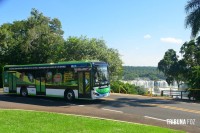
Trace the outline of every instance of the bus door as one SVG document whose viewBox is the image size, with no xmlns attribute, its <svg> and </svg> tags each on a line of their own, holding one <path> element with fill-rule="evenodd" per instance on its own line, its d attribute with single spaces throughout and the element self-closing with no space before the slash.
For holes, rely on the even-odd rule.
<svg viewBox="0 0 200 133">
<path fill-rule="evenodd" d="M 78 92 L 78 97 L 81 98 L 91 98 L 91 82 L 90 78 L 91 76 L 89 71 L 82 71 L 78 72 L 78 87 L 79 85 Z"/>
<path fill-rule="evenodd" d="M 38 72 L 36 75 L 36 81 L 35 79 L 36 89 L 36 95 L 46 95 L 45 79 L 45 75 L 41 72 Z"/>
<path fill-rule="evenodd" d="M 8 72 L 8 78 L 9 88 L 9 92 L 12 93 L 16 93 L 16 73 L 14 72 Z"/>
</svg>

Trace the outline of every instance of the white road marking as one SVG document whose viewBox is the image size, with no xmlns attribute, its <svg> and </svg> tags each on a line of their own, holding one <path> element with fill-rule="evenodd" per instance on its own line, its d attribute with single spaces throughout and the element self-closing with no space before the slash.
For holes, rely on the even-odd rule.
<svg viewBox="0 0 200 133">
<path fill-rule="evenodd" d="M 102 108 L 102 110 L 113 111 L 111 112 L 123 113 L 122 111 L 113 110 L 104 108 Z"/>
<path fill-rule="evenodd" d="M 194 104 L 199 104 L 197 103 L 191 103 Z"/>
<path fill-rule="evenodd" d="M 165 121 L 166 123 L 166 120 L 153 117 L 147 116 L 143 116 L 146 118 L 157 120 L 161 121 Z"/>
<path fill-rule="evenodd" d="M 69 103 L 69 105 L 74 106 L 76 106 L 76 104 L 73 104 Z"/>
<path fill-rule="evenodd" d="M 86 105 L 77 105 L 82 107 Z"/>
</svg>

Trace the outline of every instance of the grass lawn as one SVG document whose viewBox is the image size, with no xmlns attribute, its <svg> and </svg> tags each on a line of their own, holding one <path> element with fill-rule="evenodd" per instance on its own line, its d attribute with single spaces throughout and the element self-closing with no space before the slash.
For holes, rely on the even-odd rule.
<svg viewBox="0 0 200 133">
<path fill-rule="evenodd" d="M 65 115 L 53 113 L 41 112 L 24 111 L 14 110 L 0 110 L 0 133 L 54 133 L 87 133 L 100 133 L 98 132 L 107 133 L 127 133 L 131 132 L 136 133 L 156 133 L 154 132 L 163 133 L 168 132 L 166 133 L 182 132 L 169 129 L 158 127 L 157 127 L 135 124 L 106 120 L 102 120 L 93 118 L 89 118 L 77 116 L 69 115 Z"/>
</svg>

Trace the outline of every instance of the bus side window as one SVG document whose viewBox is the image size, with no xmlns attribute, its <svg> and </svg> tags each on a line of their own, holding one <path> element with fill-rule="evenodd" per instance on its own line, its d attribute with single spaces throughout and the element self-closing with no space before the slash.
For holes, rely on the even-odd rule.
<svg viewBox="0 0 200 133">
<path fill-rule="evenodd" d="M 57 69 L 56 70 L 53 76 L 53 82 L 54 84 L 58 84 L 62 83 L 62 78 L 63 80 L 61 70 Z"/>
<path fill-rule="evenodd" d="M 4 84 L 8 84 L 8 73 L 6 72 L 3 73 L 4 77 Z"/>
<path fill-rule="evenodd" d="M 22 82 L 24 79 L 25 74 L 26 73 L 22 72 L 19 77 L 19 78 Z"/>
<path fill-rule="evenodd" d="M 51 71 L 48 71 L 46 74 L 46 82 L 48 83 L 52 83 L 53 75 Z"/>
<path fill-rule="evenodd" d="M 27 74 L 27 75 L 30 82 L 33 83 L 34 82 L 34 78 L 32 74 L 30 73 Z"/>
<path fill-rule="evenodd" d="M 34 78 L 35 79 L 34 71 L 30 70 L 26 70 L 25 72 L 24 70 L 24 81 L 31 83 L 34 83 L 35 82 Z"/>
</svg>

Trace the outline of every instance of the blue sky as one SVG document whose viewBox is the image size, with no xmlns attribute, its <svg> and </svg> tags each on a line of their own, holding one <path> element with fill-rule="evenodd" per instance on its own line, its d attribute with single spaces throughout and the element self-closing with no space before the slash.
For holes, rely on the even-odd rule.
<svg viewBox="0 0 200 133">
<path fill-rule="evenodd" d="M 158 62 L 163 58 L 165 52 L 169 49 L 173 49 L 178 52 L 179 52 L 181 45 L 186 41 L 190 41 L 190 29 L 186 29 L 184 23 L 186 14 L 184 10 L 187 0 L 115 0 L 46 0 L 0 0 L 0 25 L 8 22 L 12 23 L 13 21 L 27 19 L 30 15 L 31 8 L 35 8 L 50 18 L 57 18 L 61 21 L 65 39 L 69 36 L 86 36 L 89 38 L 96 38 L 105 39 L 107 47 L 118 49 L 124 64 L 122 65 L 137 66 L 157 66 Z"/>
</svg>

